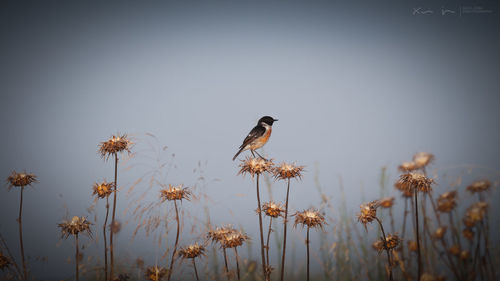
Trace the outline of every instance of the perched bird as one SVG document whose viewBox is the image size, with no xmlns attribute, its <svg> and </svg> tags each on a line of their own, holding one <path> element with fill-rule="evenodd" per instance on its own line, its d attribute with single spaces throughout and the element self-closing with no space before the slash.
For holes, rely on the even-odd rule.
<svg viewBox="0 0 500 281">
<path fill-rule="evenodd" d="M 260 158 L 264 158 L 254 150 L 260 148 L 267 143 L 272 131 L 272 123 L 279 120 L 273 118 L 269 116 L 265 116 L 260 118 L 257 124 L 250 132 L 244 140 L 238 151 L 233 158 L 233 162 L 240 153 L 246 150 L 250 150 L 252 154 L 255 158 L 254 152 L 258 154 Z"/>
</svg>

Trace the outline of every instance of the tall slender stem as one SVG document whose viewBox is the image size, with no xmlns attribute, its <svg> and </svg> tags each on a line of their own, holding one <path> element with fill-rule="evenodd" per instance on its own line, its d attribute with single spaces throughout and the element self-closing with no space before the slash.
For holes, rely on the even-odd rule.
<svg viewBox="0 0 500 281">
<path fill-rule="evenodd" d="M 269 226 L 269 228 L 267 237 L 266 246 L 265 245 L 266 251 L 267 265 L 269 268 L 270 264 L 269 253 L 270 243 L 269 245 L 270 240 L 270 236 L 272 229 L 272 217 L 270 217 Z"/>
<path fill-rule="evenodd" d="M 307 281 L 311 280 L 310 279 L 310 261 L 309 244 L 309 232 L 310 228 L 308 225 L 307 230 L 306 242 L 307 254 Z"/>
<path fill-rule="evenodd" d="M 193 258 L 192 261 L 195 273 L 196 279 L 198 281 L 199 281 L 198 273 L 197 270 L 195 260 L 195 258 Z"/>
<path fill-rule="evenodd" d="M 262 266 L 264 278 L 264 280 L 268 280 L 268 274 L 267 274 L 265 258 L 264 245 L 263 230 L 262 219 L 261 204 L 260 200 L 259 181 L 259 174 L 257 174 L 256 183 L 257 197 L 258 209 L 259 222 L 260 234 L 261 250 Z"/>
<path fill-rule="evenodd" d="M 107 242 L 106 229 L 108 220 L 109 212 L 109 196 L 107 196 L 106 199 L 106 213 L 105 220 L 103 226 L 104 246 L 104 259 L 105 265 L 104 270 L 105 276 L 104 280 L 108 280 L 108 249 Z"/>
<path fill-rule="evenodd" d="M 228 281 L 232 281 L 230 280 L 230 276 L 229 272 L 227 259 L 226 248 L 223 248 L 223 252 L 225 264 L 225 271 Z"/>
<path fill-rule="evenodd" d="M 28 277 L 27 276 L 27 271 L 25 259 L 24 250 L 23 240 L 22 221 L 22 216 L 23 198 L 23 194 L 24 186 L 21 186 L 20 203 L 19 214 L 18 218 L 19 230 L 19 234 L 20 246 L 21 256 L 23 268 L 23 279 L 26 281 Z"/>
<path fill-rule="evenodd" d="M 174 203 L 176 215 L 177 229 L 176 234 L 176 238 L 174 248 L 172 254 L 170 265 L 168 273 L 168 277 L 167 280 L 170 281 L 171 276 L 173 268 L 173 264 L 175 259 L 175 255 L 176 255 L 179 237 L 180 229 L 180 223 L 177 205 L 176 202 L 176 200 L 174 200 Z"/>
<path fill-rule="evenodd" d="M 79 251 L 78 236 L 78 232 L 76 235 L 75 233 L 76 250 L 75 259 L 76 281 L 80 280 L 79 279 Z"/>
<path fill-rule="evenodd" d="M 383 244 L 387 254 L 389 271 L 388 273 L 389 277 L 389 280 L 391 281 L 393 280 L 392 269 L 392 263 L 390 253 L 390 251 L 386 244 L 387 242 L 385 232 L 382 223 L 378 218 L 379 217 L 375 217 L 380 227 L 383 237 Z"/>
<path fill-rule="evenodd" d="M 421 279 L 422 270 L 421 251 L 420 247 L 419 228 L 419 224 L 418 197 L 418 192 L 417 188 L 415 188 L 414 192 L 415 212 L 415 228 L 416 232 L 417 248 L 418 269 L 418 276 L 417 280 Z"/>
<path fill-rule="evenodd" d="M 238 281 L 240 280 L 240 275 L 239 262 L 239 258 L 237 250 L 237 247 L 234 247 L 234 248 L 236 259 L 237 273 Z"/>
<path fill-rule="evenodd" d="M 114 276 L 114 254 L 113 239 L 114 233 L 113 229 L 115 226 L 115 218 L 117 199 L 117 172 L 118 158 L 117 153 L 114 153 L 115 158 L 114 189 L 114 196 L 112 214 L 112 218 L 110 236 L 110 270 L 109 281 L 113 280 Z"/>
<path fill-rule="evenodd" d="M 280 280 L 282 281 L 284 280 L 284 276 L 285 260 L 286 252 L 287 224 L 288 207 L 289 197 L 290 179 L 288 179 L 287 187 L 287 191 L 285 207 L 284 229 L 283 251 L 281 265 L 281 275 Z"/>
</svg>

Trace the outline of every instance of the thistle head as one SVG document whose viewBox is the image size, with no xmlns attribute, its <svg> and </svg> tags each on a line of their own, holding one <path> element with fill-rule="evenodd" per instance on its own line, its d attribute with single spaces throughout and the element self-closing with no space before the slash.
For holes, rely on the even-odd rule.
<svg viewBox="0 0 500 281">
<path fill-rule="evenodd" d="M 19 173 L 15 171 L 12 171 L 10 175 L 8 176 L 7 181 L 9 185 L 9 187 L 22 187 L 30 185 L 33 183 L 37 182 L 37 179 L 35 175 L 24 172 Z"/>
<path fill-rule="evenodd" d="M 393 197 L 386 197 L 381 199 L 380 198 L 379 203 L 380 207 L 385 208 L 391 208 L 394 204 L 395 198 Z"/>
<path fill-rule="evenodd" d="M 115 155 L 119 153 L 119 152 L 126 151 L 130 154 L 130 147 L 132 146 L 132 142 L 128 139 L 127 135 L 116 135 L 118 136 L 113 135 L 111 138 L 106 141 L 100 143 L 98 151 L 102 158 L 106 160 L 112 155 Z"/>
<path fill-rule="evenodd" d="M 93 194 L 91 195 L 95 195 L 98 198 L 105 198 L 112 194 L 114 185 L 114 183 L 103 181 L 102 182 L 96 183 L 94 183 L 92 188 L 93 190 Z"/>
<path fill-rule="evenodd" d="M 160 190 L 160 197 L 163 201 L 168 200 L 180 200 L 184 199 L 189 200 L 190 198 L 191 193 L 186 186 L 185 189 L 182 184 L 177 186 L 172 186 L 174 185 L 169 184 L 169 187 Z"/>
<path fill-rule="evenodd" d="M 397 234 L 388 234 L 386 237 L 386 241 L 385 246 L 386 244 L 386 249 L 390 250 L 395 248 L 399 246 L 399 245 L 402 240 Z"/>
<path fill-rule="evenodd" d="M 358 217 L 358 221 L 365 225 L 366 228 L 366 224 L 371 222 L 376 219 L 377 213 L 377 209 L 379 205 L 379 201 L 374 201 L 360 205 L 360 213 L 356 216 Z"/>
<path fill-rule="evenodd" d="M 276 218 L 280 216 L 282 216 L 285 211 L 285 210 L 281 204 L 270 201 L 271 202 L 264 203 L 262 207 L 262 209 L 266 215 L 271 217 Z"/>
<path fill-rule="evenodd" d="M 69 221 L 66 220 L 59 224 L 58 225 L 61 229 L 62 236 L 65 238 L 69 237 L 71 235 L 77 235 L 82 232 L 88 234 L 89 236 L 91 235 L 91 231 L 90 227 L 91 223 L 84 217 L 83 216 L 81 217 L 75 216 Z"/>
<path fill-rule="evenodd" d="M 167 275 L 168 271 L 167 269 L 162 267 L 156 266 L 151 266 L 146 268 L 145 275 L 146 280 L 153 281 L 159 281 L 163 279 Z"/>
<path fill-rule="evenodd" d="M 244 242 L 250 238 L 246 234 L 239 231 L 237 231 L 224 236 L 224 237 L 220 242 L 222 248 L 234 248 L 243 245 Z"/>
<path fill-rule="evenodd" d="M 189 258 L 193 259 L 199 256 L 204 256 L 205 254 L 205 247 L 202 245 L 197 244 L 199 243 L 195 243 L 179 249 L 178 255 L 180 255 L 183 259 Z"/>
<path fill-rule="evenodd" d="M 414 192 L 415 190 L 426 193 L 431 191 L 432 189 L 431 184 L 435 182 L 421 173 L 412 172 L 410 173 L 406 173 L 401 175 L 399 181 L 399 187 L 408 191 Z"/>
<path fill-rule="evenodd" d="M 446 233 L 447 229 L 447 227 L 446 226 L 442 226 L 440 227 L 439 227 L 435 230 L 433 234 L 433 238 L 439 240 L 443 238 Z"/>
<path fill-rule="evenodd" d="M 215 230 L 209 230 L 207 237 L 214 243 L 222 243 L 226 236 L 239 232 L 231 226 L 227 224 L 227 226 L 218 227 L 217 226 Z"/>
<path fill-rule="evenodd" d="M 413 162 L 416 164 L 417 168 L 423 168 L 430 164 L 434 159 L 435 158 L 433 154 L 425 152 L 417 152 L 413 157 Z"/>
<path fill-rule="evenodd" d="M 465 227 L 462 232 L 462 234 L 467 240 L 472 241 L 474 238 L 474 234 L 475 234 L 472 228 L 470 227 Z"/>
<path fill-rule="evenodd" d="M 407 161 L 409 162 L 404 162 L 397 168 L 402 172 L 410 172 L 414 171 L 418 168 L 415 162 L 411 161 Z"/>
<path fill-rule="evenodd" d="M 440 196 L 437 200 L 437 207 L 438 211 L 445 213 L 449 213 L 450 212 L 456 207 L 457 203 L 456 201 L 457 197 L 457 191 L 449 191 L 451 192 L 446 192 L 440 195 Z"/>
<path fill-rule="evenodd" d="M 483 201 L 482 201 L 475 203 L 468 208 L 466 212 L 463 220 L 466 227 L 472 227 L 477 223 L 483 220 L 486 214 L 488 207 L 488 203 Z"/>
<path fill-rule="evenodd" d="M 268 160 L 260 158 L 251 157 L 247 157 L 244 161 L 243 159 L 240 165 L 240 170 L 237 174 L 244 174 L 248 173 L 249 174 L 253 177 L 256 175 L 258 175 L 262 174 L 266 172 L 272 172 L 273 166 L 274 165 L 272 161 L 273 160 Z"/>
<path fill-rule="evenodd" d="M 304 166 L 298 166 L 294 164 L 291 164 L 283 162 L 278 166 L 274 167 L 273 171 L 272 171 L 275 178 L 281 180 L 286 180 L 292 178 L 297 178 L 301 179 Z"/>
<path fill-rule="evenodd" d="M 483 192 L 489 190 L 491 185 L 490 181 L 486 180 L 478 180 L 469 185 L 466 189 L 470 192 L 473 193 Z"/>
<path fill-rule="evenodd" d="M 296 217 L 295 218 L 294 226 L 296 226 L 300 223 L 304 228 L 304 226 L 308 226 L 310 228 L 315 228 L 319 227 L 322 228 L 324 224 L 326 224 L 324 216 L 319 213 L 320 212 L 313 208 L 300 212 L 296 212 L 296 213 L 292 215 Z"/>
</svg>

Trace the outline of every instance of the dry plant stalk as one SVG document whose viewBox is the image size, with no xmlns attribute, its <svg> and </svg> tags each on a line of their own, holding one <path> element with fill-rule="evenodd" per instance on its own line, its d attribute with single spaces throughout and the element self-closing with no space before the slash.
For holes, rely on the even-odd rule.
<svg viewBox="0 0 500 281">
<path fill-rule="evenodd" d="M 306 242 L 307 260 L 306 265 L 307 263 L 307 281 L 311 280 L 310 279 L 310 252 L 309 247 L 310 241 L 309 236 L 310 228 L 322 228 L 325 223 L 326 225 L 325 219 L 316 209 L 312 209 L 305 210 L 301 212 L 297 212 L 292 216 L 295 216 L 295 220 L 294 227 L 301 223 L 302 227 L 307 226 Z"/>
<path fill-rule="evenodd" d="M 75 238 L 75 245 L 76 249 L 75 254 L 75 268 L 76 280 L 79 281 L 79 260 L 80 256 L 79 251 L 79 233 L 83 233 L 91 236 L 91 232 L 90 227 L 91 223 L 84 217 L 75 216 L 69 221 L 64 221 L 58 225 L 61 229 L 62 237 L 66 239 L 72 234 Z"/>
<path fill-rule="evenodd" d="M 202 245 L 197 244 L 199 243 L 195 243 L 179 249 L 179 255 L 184 259 L 191 259 L 194 268 L 196 280 L 199 281 L 199 278 L 196 266 L 195 259 L 198 257 L 205 256 L 205 247 Z"/>
<path fill-rule="evenodd" d="M 109 212 L 109 197 L 113 191 L 113 187 L 114 183 L 109 183 L 105 181 L 101 181 L 103 182 L 93 184 L 92 190 L 93 188 L 93 194 L 97 199 L 101 199 L 106 198 L 106 206 L 105 204 L 106 212 L 105 219 L 103 225 L 104 250 L 104 263 L 105 261 L 104 272 L 105 280 L 108 280 L 108 254 L 107 256 L 108 250 L 107 242 L 106 227 L 108 222 Z"/>
</svg>

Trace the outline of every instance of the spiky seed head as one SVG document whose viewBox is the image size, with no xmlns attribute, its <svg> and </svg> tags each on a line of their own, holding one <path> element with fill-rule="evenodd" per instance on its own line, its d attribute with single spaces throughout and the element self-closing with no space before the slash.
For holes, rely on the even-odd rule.
<svg viewBox="0 0 500 281">
<path fill-rule="evenodd" d="M 473 193 L 482 192 L 486 191 L 490 189 L 491 184 L 489 180 L 478 180 L 469 185 L 466 189 L 470 192 Z"/>
<path fill-rule="evenodd" d="M 453 255 L 456 256 L 458 256 L 460 254 L 461 250 L 459 246 L 460 245 L 453 244 L 455 245 L 453 245 L 448 248 L 448 252 Z"/>
<path fill-rule="evenodd" d="M 379 239 L 377 240 L 373 243 L 372 244 L 372 248 L 377 251 L 380 252 L 384 250 L 384 244 L 383 240 Z"/>
<path fill-rule="evenodd" d="M 0 270 L 4 271 L 6 269 L 12 264 L 11 260 L 6 256 L 2 253 L 0 251 Z"/>
<path fill-rule="evenodd" d="M 239 231 L 236 231 L 236 232 L 226 235 L 220 242 L 222 248 L 234 248 L 242 245 L 245 241 L 249 239 L 250 238 L 246 234 Z"/>
<path fill-rule="evenodd" d="M 379 203 L 380 207 L 385 208 L 391 208 L 394 204 L 395 197 L 386 197 L 381 199 L 380 198 Z"/>
<path fill-rule="evenodd" d="M 294 164 L 291 164 L 283 162 L 281 164 L 273 169 L 273 173 L 275 178 L 279 180 L 284 180 L 292 178 L 297 178 L 301 179 L 304 166 L 298 166 Z"/>
<path fill-rule="evenodd" d="M 227 224 L 227 226 L 218 227 L 217 226 L 215 230 L 209 230 L 207 236 L 213 243 L 222 243 L 222 240 L 224 240 L 226 236 L 239 232 L 231 226 Z"/>
<path fill-rule="evenodd" d="M 81 216 L 83 217 L 74 216 L 70 221 L 66 220 L 59 224 L 58 225 L 61 229 L 62 237 L 67 238 L 71 235 L 76 235 L 82 232 L 88 234 L 90 237 L 91 233 L 90 225 L 93 224 L 89 222 L 86 217 Z"/>
<path fill-rule="evenodd" d="M 184 199 L 189 200 L 190 198 L 191 193 L 187 187 L 184 188 L 182 184 L 177 186 L 174 186 L 169 184 L 169 187 L 160 190 L 160 197 L 163 201 L 168 200 L 180 200 Z"/>
<path fill-rule="evenodd" d="M 197 244 L 199 243 L 195 243 L 182 248 L 181 247 L 178 254 L 183 258 L 189 258 L 193 259 L 199 256 L 201 256 L 205 255 L 205 247 L 202 245 Z"/>
<path fill-rule="evenodd" d="M 303 227 L 306 225 L 310 228 L 315 228 L 319 227 L 322 228 L 324 224 L 326 224 L 324 216 L 319 213 L 320 212 L 313 208 L 300 212 L 296 212 L 296 213 L 292 215 L 295 216 L 295 221 L 294 226 L 296 226 L 300 223 Z"/>
<path fill-rule="evenodd" d="M 474 233 L 475 234 L 472 228 L 468 227 L 467 227 L 463 229 L 462 233 L 465 238 L 470 241 L 472 241 L 474 237 Z"/>
<path fill-rule="evenodd" d="M 435 182 L 421 173 L 412 172 L 410 173 L 406 173 L 401 175 L 399 180 L 400 188 L 413 192 L 416 190 L 426 193 L 431 191 L 432 189 L 431 185 Z"/>
<path fill-rule="evenodd" d="M 167 275 L 168 271 L 167 269 L 162 267 L 156 266 L 149 266 L 151 267 L 147 267 L 145 273 L 145 278 L 150 281 L 159 281 L 163 279 Z"/>
<path fill-rule="evenodd" d="M 408 242 L 408 250 L 412 252 L 416 252 L 418 248 L 418 245 L 416 241 L 411 240 L 409 241 Z"/>
<path fill-rule="evenodd" d="M 9 184 L 9 187 L 22 187 L 30 185 L 33 183 L 37 182 L 37 179 L 35 175 L 30 173 L 22 172 L 19 173 L 15 171 L 12 171 L 10 175 L 8 176 L 7 180 Z"/>
<path fill-rule="evenodd" d="M 262 207 L 263 210 L 266 215 L 271 217 L 275 218 L 279 216 L 282 216 L 285 211 L 285 210 L 281 204 L 270 201 L 271 202 L 264 203 Z"/>
<path fill-rule="evenodd" d="M 362 223 L 366 226 L 366 224 L 371 222 L 376 219 L 377 213 L 377 209 L 379 205 L 379 201 L 374 201 L 360 205 L 360 213 L 356 216 L 358 217 L 358 221 Z"/>
<path fill-rule="evenodd" d="M 114 183 L 103 181 L 102 182 L 96 183 L 94 183 L 92 188 L 93 190 L 93 194 L 91 195 L 95 195 L 98 198 L 105 198 L 112 194 L 114 185 Z"/>
<path fill-rule="evenodd" d="M 266 172 L 272 172 L 274 163 L 270 160 L 263 159 L 259 157 L 260 158 L 250 157 L 246 157 L 239 166 L 240 166 L 240 170 L 237 175 L 242 174 L 244 174 L 243 175 L 247 173 L 251 175 L 253 178 L 255 175 L 259 175 L 262 174 Z"/>
<path fill-rule="evenodd" d="M 401 163 L 401 165 L 397 168 L 402 172 L 411 172 L 417 169 L 419 169 L 418 168 L 415 162 L 411 161 L 407 162 L 405 162 Z"/>
<path fill-rule="evenodd" d="M 399 245 L 402 240 L 398 235 L 394 234 L 388 234 L 386 237 L 386 246 L 388 250 L 393 249 L 399 246 Z"/>
<path fill-rule="evenodd" d="M 106 160 L 111 156 L 123 151 L 128 151 L 126 152 L 130 153 L 130 148 L 132 144 L 132 143 L 128 138 L 126 134 L 122 135 L 114 135 L 109 139 L 106 141 L 100 143 L 99 145 L 99 149 L 98 151 L 102 158 Z"/>
<path fill-rule="evenodd" d="M 418 152 L 413 156 L 413 160 L 418 168 L 423 168 L 430 164 L 434 159 L 435 158 L 433 154 L 425 152 Z"/>
<path fill-rule="evenodd" d="M 437 207 L 438 211 L 445 213 L 449 213 L 450 212 L 455 208 L 457 204 L 456 200 L 457 196 L 457 191 L 449 191 L 451 192 L 446 192 L 440 195 L 440 196 L 437 200 Z"/>
<path fill-rule="evenodd" d="M 475 203 L 468 208 L 466 212 L 463 220 L 465 225 L 468 227 L 472 227 L 477 223 L 483 220 L 486 214 L 488 207 L 488 203 L 483 201 L 481 201 Z"/>
<path fill-rule="evenodd" d="M 447 227 L 445 226 L 441 226 L 437 228 L 433 234 L 433 238 L 434 238 L 438 240 L 442 239 L 446 233 L 447 229 Z"/>
</svg>

